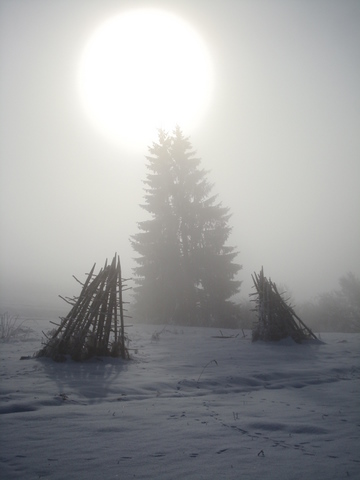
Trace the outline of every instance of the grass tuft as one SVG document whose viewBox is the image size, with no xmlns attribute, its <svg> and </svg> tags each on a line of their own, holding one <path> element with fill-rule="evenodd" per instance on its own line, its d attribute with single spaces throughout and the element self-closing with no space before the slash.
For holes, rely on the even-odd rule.
<svg viewBox="0 0 360 480">
<path fill-rule="evenodd" d="M 4 342 L 8 342 L 15 339 L 21 340 L 25 340 L 33 331 L 31 328 L 24 325 L 24 321 L 19 322 L 19 316 L 10 314 L 7 312 L 4 313 L 0 314 L 0 340 Z"/>
</svg>

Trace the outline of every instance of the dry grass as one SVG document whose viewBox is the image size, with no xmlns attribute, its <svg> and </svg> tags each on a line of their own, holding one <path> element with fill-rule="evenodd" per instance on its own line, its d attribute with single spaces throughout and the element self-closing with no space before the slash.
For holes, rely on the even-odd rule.
<svg viewBox="0 0 360 480">
<path fill-rule="evenodd" d="M 10 314 L 7 312 L 0 314 L 0 340 L 4 342 L 8 342 L 15 339 L 20 340 L 26 340 L 33 331 L 30 327 L 24 325 L 24 321 L 19 321 L 19 316 Z"/>
</svg>

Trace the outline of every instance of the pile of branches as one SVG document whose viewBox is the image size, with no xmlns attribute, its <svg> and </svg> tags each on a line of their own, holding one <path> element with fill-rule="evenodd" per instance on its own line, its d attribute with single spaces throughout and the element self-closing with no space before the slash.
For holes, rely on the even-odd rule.
<svg viewBox="0 0 360 480">
<path fill-rule="evenodd" d="M 279 292 L 275 283 L 265 277 L 262 269 L 258 276 L 255 272 L 252 276 L 256 292 L 250 295 L 256 295 L 255 301 L 258 314 L 258 322 L 253 326 L 252 335 L 252 341 L 262 340 L 265 341 L 277 341 L 289 337 L 291 337 L 295 342 L 300 343 L 305 340 L 313 339 L 318 340 L 314 334 L 295 313 L 293 307 L 291 307 Z"/>
<path fill-rule="evenodd" d="M 60 318 L 61 322 L 49 337 L 44 333 L 46 338 L 43 348 L 37 353 L 37 357 L 49 357 L 57 361 L 64 361 L 68 354 L 74 361 L 81 361 L 96 356 L 108 356 L 130 358 L 126 345 L 126 338 L 124 328 L 124 312 L 122 294 L 125 286 L 121 277 L 120 259 L 115 255 L 110 265 L 106 263 L 98 275 L 94 275 L 95 263 L 84 284 L 74 277 L 83 287 L 79 297 L 69 298 L 60 297 L 73 306 L 67 316 Z"/>
</svg>

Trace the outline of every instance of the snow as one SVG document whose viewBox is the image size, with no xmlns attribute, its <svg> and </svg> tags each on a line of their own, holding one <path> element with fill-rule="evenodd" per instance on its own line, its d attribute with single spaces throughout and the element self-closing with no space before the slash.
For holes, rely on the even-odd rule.
<svg viewBox="0 0 360 480">
<path fill-rule="evenodd" d="M 23 356 L 30 356 L 41 347 L 41 330 L 48 328 L 38 324 L 38 331 L 29 340 L 0 344 L 0 440 L 0 478 L 5 479 L 197 479 L 334 479 L 360 478 L 359 442 L 360 438 L 360 334 L 327 333 L 322 335 L 323 344 L 310 343 L 299 345 L 287 340 L 276 343 L 252 343 L 250 332 L 223 330 L 223 339 L 218 329 L 168 326 L 155 338 L 162 326 L 135 325 L 127 329 L 131 344 L 131 360 L 96 358 L 84 363 L 76 363 L 70 360 L 60 364 L 44 358 L 19 359 Z"/>
</svg>

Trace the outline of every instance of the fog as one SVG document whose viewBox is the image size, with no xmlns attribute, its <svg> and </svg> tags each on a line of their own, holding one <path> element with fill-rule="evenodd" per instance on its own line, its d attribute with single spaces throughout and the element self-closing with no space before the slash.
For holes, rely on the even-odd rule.
<svg viewBox="0 0 360 480">
<path fill-rule="evenodd" d="M 81 106 L 76 86 L 76 73 L 81 52 L 88 37 L 102 21 L 130 6 L 141 5 L 161 7 L 186 19 L 206 42 L 214 63 L 215 87 L 211 104 L 201 124 L 194 130 L 184 132 L 191 140 L 223 205 L 230 207 L 233 231 L 228 243 L 239 247 L 241 298 L 246 298 L 252 287 L 251 274 L 264 266 L 265 275 L 288 288 L 297 302 L 313 298 L 320 293 L 336 289 L 339 277 L 349 271 L 360 274 L 360 190 L 359 186 L 360 172 L 360 3 L 356 0 L 281 1 L 223 0 L 207 1 L 119 2 L 104 0 L 89 1 L 0 1 L 0 153 L 1 157 L 0 186 L 0 308 L 8 308 L 29 303 L 56 309 L 64 306 L 57 294 L 73 296 L 80 288 L 71 275 L 82 279 L 96 261 L 99 268 L 117 252 L 120 256 L 124 277 L 131 277 L 134 254 L 128 240 L 146 214 L 139 206 L 143 199 L 147 145 L 138 145 L 134 151 L 109 142 L 90 122 Z"/>
</svg>

